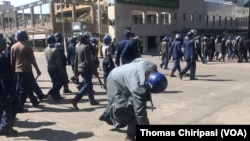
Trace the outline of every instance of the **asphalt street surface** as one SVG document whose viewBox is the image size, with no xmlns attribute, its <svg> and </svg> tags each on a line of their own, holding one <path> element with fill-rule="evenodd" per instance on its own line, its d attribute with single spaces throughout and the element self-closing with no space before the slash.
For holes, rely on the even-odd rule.
<svg viewBox="0 0 250 141">
<path fill-rule="evenodd" d="M 162 93 L 153 95 L 153 108 L 148 101 L 148 113 L 150 124 L 161 124 L 165 125 L 172 124 L 250 124 L 250 80 L 250 63 L 222 62 L 208 62 L 207 65 L 197 62 L 196 76 L 199 80 L 189 80 L 189 77 L 185 77 L 181 80 L 177 77 L 169 77 L 170 70 L 164 70 L 159 67 L 159 71 L 165 74 L 168 80 L 168 88 Z M 61 90 L 62 94 L 65 98 L 62 101 L 54 102 L 50 97 L 42 102 L 38 107 L 33 107 L 28 98 L 25 106 L 30 112 L 18 114 L 14 127 L 19 133 L 18 137 L 10 137 L 0 136 L 0 141 L 74 141 L 124 141 L 125 137 L 126 127 L 118 130 L 104 122 L 97 120 L 104 110 L 107 103 L 107 98 L 105 90 L 100 87 L 97 78 L 93 78 L 94 88 L 96 92 L 95 98 L 101 105 L 91 106 L 88 101 L 88 96 L 84 96 L 78 104 L 79 111 L 75 110 L 70 102 L 77 91 L 76 85 L 70 81 L 69 87 L 74 92 L 70 94 L 63 94 L 63 89 Z M 43 53 L 35 53 L 36 59 L 42 74 L 37 81 L 43 91 L 46 95 L 52 84 L 46 68 L 47 64 L 45 57 Z M 159 65 L 161 61 L 159 56 L 144 55 L 143 57 L 147 58 Z M 67 66 L 67 71 L 70 78 L 73 75 L 71 66 Z M 181 62 L 182 69 L 185 65 L 185 62 Z M 171 68 L 173 64 L 170 60 L 169 67 Z M 102 71 L 99 70 L 100 75 L 102 78 Z M 174 74 L 178 75 L 178 71 Z"/>
</svg>

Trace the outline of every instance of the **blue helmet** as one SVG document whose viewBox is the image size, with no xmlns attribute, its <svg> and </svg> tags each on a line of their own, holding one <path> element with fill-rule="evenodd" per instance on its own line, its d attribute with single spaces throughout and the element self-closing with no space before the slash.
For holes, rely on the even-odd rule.
<svg viewBox="0 0 250 141">
<path fill-rule="evenodd" d="M 107 34 L 103 37 L 103 43 L 108 44 L 110 44 L 112 39 L 111 40 L 111 36 Z"/>
<path fill-rule="evenodd" d="M 63 37 L 61 33 L 60 32 L 56 32 L 54 35 L 54 37 L 58 38 L 62 38 Z"/>
<path fill-rule="evenodd" d="M 97 39 L 95 37 L 91 37 L 90 40 L 90 42 L 96 44 L 97 43 Z"/>
<path fill-rule="evenodd" d="M 63 37 L 62 33 L 58 32 L 57 31 L 54 35 L 55 38 L 57 42 L 62 42 L 63 41 Z"/>
<path fill-rule="evenodd" d="M 28 37 L 29 39 L 27 32 L 23 30 L 19 30 L 18 32 L 17 30 L 16 36 L 16 40 L 19 41 L 28 41 Z"/>
<path fill-rule="evenodd" d="M 161 40 L 164 41 L 169 42 L 169 38 L 170 37 L 166 36 Z"/>
<path fill-rule="evenodd" d="M 150 86 L 151 92 L 155 93 L 159 93 L 163 91 L 167 88 L 168 82 L 166 77 L 161 73 L 157 72 L 153 72 L 152 75 L 151 73 L 147 81 L 149 86 Z"/>
<path fill-rule="evenodd" d="M 54 36 L 53 35 L 49 35 L 49 37 L 48 35 L 46 40 L 47 44 L 55 44 L 56 42 L 56 40 Z"/>
<path fill-rule="evenodd" d="M 90 40 L 91 36 L 90 32 L 81 32 L 78 37 L 78 40 L 82 43 L 89 43 L 89 38 Z"/>
</svg>

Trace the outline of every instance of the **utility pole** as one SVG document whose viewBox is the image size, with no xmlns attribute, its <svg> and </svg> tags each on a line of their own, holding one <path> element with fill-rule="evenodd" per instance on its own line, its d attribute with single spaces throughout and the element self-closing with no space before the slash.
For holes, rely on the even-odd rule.
<svg viewBox="0 0 250 141">
<path fill-rule="evenodd" d="M 61 21 L 62 25 L 63 37 L 63 44 L 65 56 L 67 52 L 65 51 L 67 51 L 66 46 L 66 40 L 65 36 L 65 32 L 64 28 L 65 30 L 64 25 L 64 19 L 62 7 L 62 0 L 60 0 L 60 4 L 61 14 Z"/>
<path fill-rule="evenodd" d="M 247 4 L 249 12 L 248 19 L 248 39 L 250 39 L 250 2 L 249 0 Z"/>
</svg>

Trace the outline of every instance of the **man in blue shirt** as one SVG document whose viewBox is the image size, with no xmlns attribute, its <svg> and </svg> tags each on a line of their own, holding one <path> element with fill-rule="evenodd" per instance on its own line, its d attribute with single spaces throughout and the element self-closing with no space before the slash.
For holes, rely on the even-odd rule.
<svg viewBox="0 0 250 141">
<path fill-rule="evenodd" d="M 115 63 L 118 67 L 120 64 L 120 58 L 122 63 L 122 64 L 126 64 L 129 63 L 135 59 L 141 56 L 140 55 L 140 54 L 137 46 L 135 41 L 131 39 L 131 38 L 133 34 L 130 30 L 126 29 L 124 32 L 125 39 L 122 40 L 118 43 L 117 48 Z"/>
</svg>

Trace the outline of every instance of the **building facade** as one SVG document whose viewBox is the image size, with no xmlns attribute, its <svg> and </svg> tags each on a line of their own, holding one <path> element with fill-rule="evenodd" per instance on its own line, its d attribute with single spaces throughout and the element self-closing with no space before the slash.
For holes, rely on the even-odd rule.
<svg viewBox="0 0 250 141">
<path fill-rule="evenodd" d="M 74 34 L 79 34 L 80 31 L 87 30 L 95 34 L 99 33 L 98 30 L 98 26 L 97 11 L 98 5 L 96 0 L 87 0 L 89 1 L 81 0 L 41 0 L 39 1 L 16 7 L 11 6 L 10 2 L 6 2 L 2 3 L 2 7 L 5 7 L 5 9 L 0 9 L 0 33 L 4 33 L 5 35 L 14 34 L 19 30 L 24 30 L 28 32 L 31 45 L 37 50 L 43 50 L 46 46 L 46 37 L 53 34 L 57 32 L 63 33 L 66 38 L 70 37 Z M 104 32 L 103 29 L 107 32 L 107 25 L 101 28 L 100 32 Z M 100 0 L 100 5 L 103 5 L 104 1 Z M 6 8 L 7 3 L 10 7 Z M 76 29 L 77 26 L 81 26 Z"/>
<path fill-rule="evenodd" d="M 238 33 L 247 32 L 248 28 L 248 23 L 249 9 L 242 6 L 242 2 L 238 1 L 238 3 L 228 3 L 228 1 L 220 0 L 174 0 L 162 0 L 142 1 L 144 2 L 137 1 L 117 0 L 115 1 L 110 1 L 108 9 L 110 22 L 109 28 L 109 32 L 111 36 L 115 38 L 119 41 L 123 38 L 123 32 L 126 27 L 130 26 L 135 34 L 142 37 L 143 39 L 144 52 L 157 51 L 159 50 L 159 44 L 162 37 L 166 35 L 174 37 L 175 33 L 181 33 L 185 34 L 191 29 L 197 29 L 199 34 L 221 34 Z"/>
</svg>

